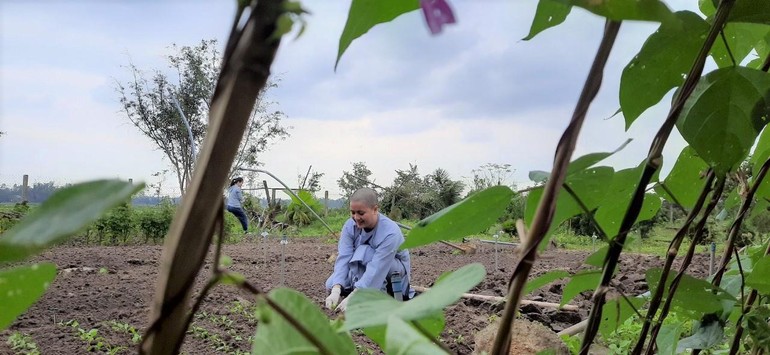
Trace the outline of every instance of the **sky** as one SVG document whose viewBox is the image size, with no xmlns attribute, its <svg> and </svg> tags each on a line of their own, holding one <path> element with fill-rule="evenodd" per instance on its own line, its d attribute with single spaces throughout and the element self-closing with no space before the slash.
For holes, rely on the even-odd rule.
<svg viewBox="0 0 770 355">
<path fill-rule="evenodd" d="M 459 21 L 432 37 L 419 11 L 406 14 L 392 22 L 378 26 L 351 44 L 334 71 L 338 43 L 350 5 L 350 1 L 302 0 L 309 13 L 305 33 L 295 41 L 291 35 L 282 42 L 271 72 L 280 84 L 267 95 L 285 115 L 291 137 L 273 144 L 261 157 L 265 168 L 291 185 L 309 168 L 325 174 L 320 183 L 333 199 L 341 196 L 336 180 L 357 161 L 366 162 L 377 184 L 389 186 L 398 171 L 416 164 L 423 176 L 438 168 L 446 169 L 454 179 L 469 182 L 473 170 L 486 163 L 511 164 L 511 182 L 526 187 L 530 170 L 551 170 L 555 146 L 570 118 L 602 34 L 604 20 L 581 9 L 573 9 L 564 24 L 544 31 L 530 41 L 524 41 L 537 5 L 536 0 L 449 0 Z M 125 66 L 130 62 L 145 70 L 166 69 L 170 44 L 194 45 L 204 39 L 217 39 L 223 47 L 235 12 L 235 1 L 80 1 L 0 0 L 0 131 L 7 132 L 0 140 L 0 184 L 20 183 L 26 173 L 32 182 L 72 183 L 101 178 L 130 178 L 153 185 L 161 181 L 166 192 L 174 195 L 177 180 L 170 174 L 164 180 L 152 175 L 169 167 L 162 154 L 122 114 L 115 85 L 129 76 Z M 630 137 L 634 141 L 604 163 L 620 169 L 638 165 L 646 155 L 655 132 L 664 119 L 671 94 L 641 116 L 627 132 L 621 115 L 611 117 L 619 108 L 618 93 L 621 71 L 657 27 L 656 23 L 628 22 L 623 24 L 605 71 L 603 86 L 588 114 L 574 157 L 593 152 L 613 151 Z M 675 131 L 664 151 L 664 176 L 686 143 Z M 672 10 L 692 9 L 696 1 L 680 0 L 666 2 Z"/>
</svg>

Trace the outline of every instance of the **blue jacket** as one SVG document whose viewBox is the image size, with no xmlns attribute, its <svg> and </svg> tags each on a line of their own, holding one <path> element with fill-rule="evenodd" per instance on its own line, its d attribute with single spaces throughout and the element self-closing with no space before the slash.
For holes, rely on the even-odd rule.
<svg viewBox="0 0 770 355">
<path fill-rule="evenodd" d="M 367 232 L 357 227 L 352 217 L 344 224 L 338 245 L 338 254 L 332 275 L 326 280 L 326 288 L 331 289 L 334 285 L 339 284 L 344 288 L 372 288 L 386 290 L 386 278 L 390 273 L 397 271 L 402 275 L 405 285 L 409 285 L 409 278 L 411 274 L 410 256 L 407 250 L 398 251 L 399 246 L 404 242 L 404 237 L 398 225 L 383 214 L 379 214 L 377 224 L 371 232 Z"/>
<path fill-rule="evenodd" d="M 241 202 L 243 197 L 241 188 L 236 185 L 233 185 L 228 188 L 228 191 L 226 201 L 226 206 L 237 207 L 239 208 L 242 207 Z"/>
</svg>

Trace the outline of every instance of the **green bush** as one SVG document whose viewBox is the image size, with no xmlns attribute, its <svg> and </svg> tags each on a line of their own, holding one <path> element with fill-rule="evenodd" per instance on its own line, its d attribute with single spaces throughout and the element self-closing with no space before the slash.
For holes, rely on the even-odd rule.
<svg viewBox="0 0 770 355">
<path fill-rule="evenodd" d="M 110 244 L 117 244 L 118 238 L 122 239 L 122 243 L 126 243 L 128 239 L 135 230 L 136 224 L 132 214 L 133 210 L 129 203 L 125 203 L 111 210 L 104 216 L 95 222 L 93 228 L 97 235 L 101 244 L 105 236 L 110 236 Z"/>
<path fill-rule="evenodd" d="M 167 202 L 163 202 L 159 206 L 136 211 L 137 225 L 146 242 L 151 238 L 155 243 L 159 239 L 163 239 L 168 232 L 175 212 L 174 206 Z"/>
</svg>

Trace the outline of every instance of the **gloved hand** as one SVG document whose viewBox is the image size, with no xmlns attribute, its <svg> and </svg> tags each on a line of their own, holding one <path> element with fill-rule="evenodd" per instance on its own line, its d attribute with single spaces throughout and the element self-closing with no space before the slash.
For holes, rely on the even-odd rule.
<svg viewBox="0 0 770 355">
<path fill-rule="evenodd" d="M 335 308 L 339 303 L 340 305 L 341 291 L 341 286 L 339 285 L 335 285 L 332 289 L 330 295 L 326 298 L 325 302 L 325 306 L 329 309 L 333 309 L 337 310 Z"/>
<path fill-rule="evenodd" d="M 351 297 L 356 291 L 355 289 L 354 291 L 349 294 L 348 296 L 343 299 L 335 309 L 335 311 L 340 312 L 338 311 L 345 312 L 346 310 L 348 301 Z"/>
</svg>

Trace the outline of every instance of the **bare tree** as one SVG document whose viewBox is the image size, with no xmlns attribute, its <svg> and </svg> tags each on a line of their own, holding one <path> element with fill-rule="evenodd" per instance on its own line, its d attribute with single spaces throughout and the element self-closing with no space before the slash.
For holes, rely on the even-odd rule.
<svg viewBox="0 0 770 355">
<path fill-rule="evenodd" d="M 201 144 L 207 131 L 210 102 L 220 71 L 220 56 L 216 40 L 202 40 L 198 46 L 171 46 L 172 54 L 167 56 L 172 75 L 158 69 L 152 70 L 148 80 L 145 72 L 130 62 L 127 67 L 133 78 L 125 83 L 115 82 L 122 107 L 128 119 L 164 153 L 177 177 L 177 182 L 182 194 L 191 178 L 195 161 L 193 147 Z M 246 130 L 240 144 L 239 151 L 231 168 L 230 174 L 241 168 L 252 168 L 260 165 L 259 156 L 274 140 L 288 137 L 287 129 L 280 124 L 285 114 L 270 109 L 277 103 L 265 99 L 267 91 L 278 84 L 270 83 L 261 91 L 253 110 Z"/>
</svg>

